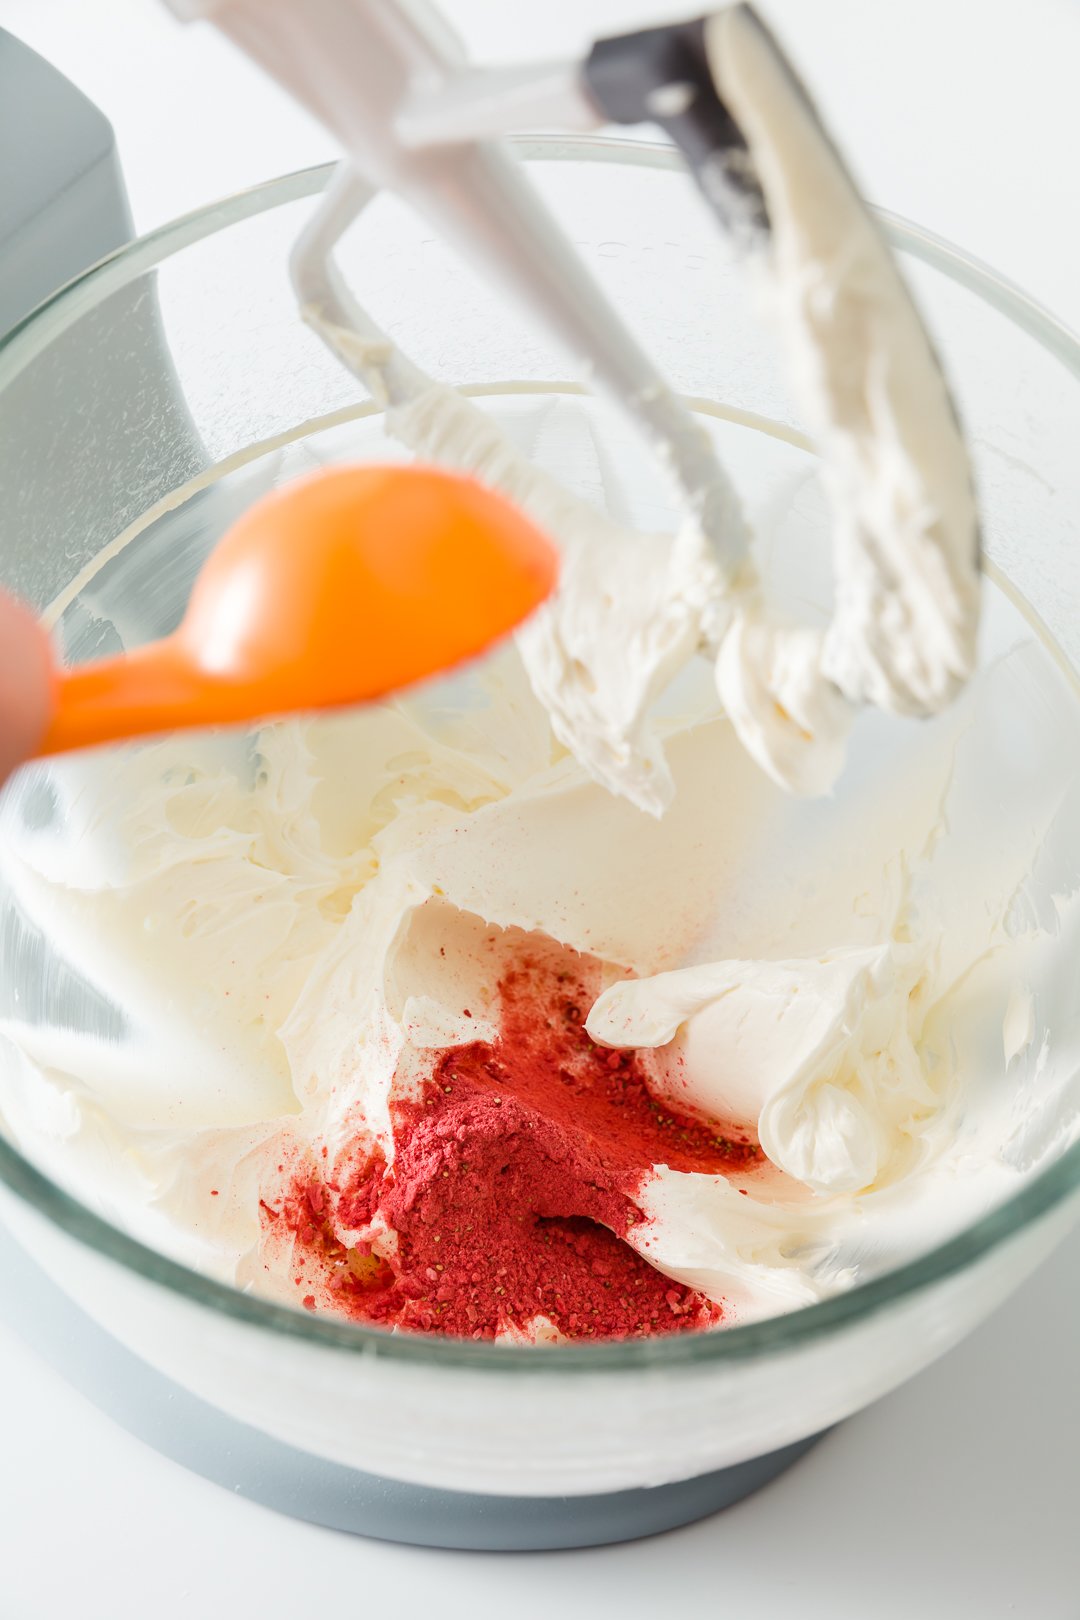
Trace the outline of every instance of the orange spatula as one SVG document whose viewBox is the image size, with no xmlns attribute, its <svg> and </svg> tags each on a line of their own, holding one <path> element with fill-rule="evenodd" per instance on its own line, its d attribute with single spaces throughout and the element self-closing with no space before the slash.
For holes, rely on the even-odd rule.
<svg viewBox="0 0 1080 1620">
<path fill-rule="evenodd" d="M 128 653 L 56 672 L 56 708 L 37 752 L 47 754 L 143 734 L 237 722 L 371 701 L 471 659 L 518 626 L 551 592 L 557 575 L 557 556 L 550 542 L 507 500 L 469 478 L 422 466 L 346 466 L 319 471 L 265 497 L 250 508 L 218 544 L 196 581 L 183 622 L 173 635 Z"/>
</svg>

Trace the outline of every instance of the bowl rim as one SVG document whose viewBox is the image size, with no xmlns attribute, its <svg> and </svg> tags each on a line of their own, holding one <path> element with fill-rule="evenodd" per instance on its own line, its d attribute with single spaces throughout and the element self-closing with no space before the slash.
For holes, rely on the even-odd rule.
<svg viewBox="0 0 1080 1620">
<path fill-rule="evenodd" d="M 127 1234 L 63 1190 L 0 1135 L 0 1183 L 52 1225 L 114 1263 L 194 1304 L 251 1326 L 331 1349 L 435 1367 L 552 1374 L 716 1365 L 794 1351 L 874 1315 L 969 1268 L 1049 1214 L 1080 1189 L 1080 1141 L 994 1209 L 925 1254 L 845 1292 L 785 1314 L 705 1333 L 548 1346 L 511 1345 L 384 1330 L 275 1303 L 194 1271 Z M 0 389 L 60 333 L 106 297 L 172 255 L 223 228 L 322 190 L 337 166 L 329 162 L 275 178 L 184 215 L 114 251 L 46 299 L 0 341 Z M 978 296 L 1080 378 L 1080 339 L 1019 287 L 943 238 L 888 211 L 872 209 L 891 244 Z M 532 134 L 511 141 L 517 156 L 532 162 L 616 163 L 646 169 L 679 171 L 683 165 L 675 149 L 667 144 L 598 136 L 572 138 Z"/>
</svg>

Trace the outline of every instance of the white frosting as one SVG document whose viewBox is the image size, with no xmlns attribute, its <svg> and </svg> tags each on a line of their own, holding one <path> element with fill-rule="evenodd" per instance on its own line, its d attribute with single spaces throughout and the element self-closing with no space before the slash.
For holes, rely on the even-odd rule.
<svg viewBox="0 0 1080 1620">
<path fill-rule="evenodd" d="M 832 958 L 770 962 L 729 961 L 691 968 L 611 986 L 591 1009 L 587 1029 L 598 1043 L 614 1047 L 660 1047 L 682 1032 L 678 1065 L 665 1076 L 667 1093 L 693 1113 L 755 1121 L 763 1149 L 774 1164 L 818 1193 L 857 1192 L 874 1184 L 887 1167 L 898 1135 L 935 1107 L 935 1093 L 916 1048 L 919 1009 L 912 995 L 922 969 L 917 955 L 899 946 L 844 951 Z"/>
<path fill-rule="evenodd" d="M 758 602 L 735 615 L 721 646 L 716 665 L 717 687 L 725 709 L 749 753 L 778 784 L 801 795 L 814 797 L 829 793 L 840 774 L 846 757 L 847 740 L 855 711 L 822 673 L 823 633 L 812 628 L 776 624 Z"/>
<path fill-rule="evenodd" d="M 1069 1138 L 1065 1092 L 1079 1060 L 1066 1039 L 1051 1043 L 1036 1008 L 1070 996 L 1080 910 L 1060 889 L 1057 842 L 1079 821 L 1070 770 L 1077 730 L 1050 663 L 1022 645 L 984 673 L 961 706 L 914 738 L 856 751 L 849 790 L 824 816 L 785 797 L 748 760 L 726 719 L 688 713 L 666 735 L 674 801 L 659 822 L 597 785 L 560 749 L 515 651 L 384 710 L 270 727 L 253 739 L 189 737 L 42 766 L 5 800 L 0 838 L 6 877 L 58 960 L 115 1007 L 107 1030 L 96 1016 L 42 1024 L 10 1014 L 0 1027 L 4 1120 L 23 1150 L 93 1207 L 181 1259 L 241 1285 L 294 1298 L 290 1277 L 264 1265 L 257 1202 L 280 1164 L 325 1148 L 329 1169 L 362 1138 L 395 1152 L 386 1100 L 422 1072 L 430 1048 L 490 1035 L 498 1019 L 497 964 L 524 933 L 539 933 L 609 964 L 608 985 L 588 1016 L 594 1039 L 651 1048 L 652 1085 L 680 1105 L 756 1130 L 773 1168 L 749 1177 L 688 1174 L 658 1165 L 639 1193 L 646 1217 L 629 1239 L 658 1268 L 713 1295 L 742 1320 L 797 1306 L 916 1252 L 972 1219 Z M 1027 771 L 1001 783 L 992 826 L 984 814 L 987 773 L 1022 734 Z M 39 806 L 43 779 L 56 799 L 50 815 Z"/>
<path fill-rule="evenodd" d="M 785 627 L 742 635 L 738 653 L 725 646 L 718 667 L 719 690 L 751 752 L 778 781 L 799 791 L 820 792 L 838 772 L 847 723 L 836 694 L 899 713 L 933 714 L 952 698 L 973 670 L 979 603 L 977 515 L 963 438 L 932 348 L 882 235 L 859 200 L 820 123 L 758 21 L 745 7 L 733 6 L 709 18 L 705 35 L 712 76 L 745 137 L 768 210 L 770 230 L 756 268 L 761 304 L 782 338 L 794 394 L 819 449 L 834 522 L 835 612 L 821 642 L 797 632 L 781 652 Z M 788 691 L 800 693 L 802 717 L 792 709 L 775 676 L 780 668 Z M 820 758 L 800 766 L 799 744 Z"/>
<path fill-rule="evenodd" d="M 596 781 L 657 817 L 671 803 L 672 783 L 651 712 L 656 700 L 694 653 L 704 636 L 720 590 L 719 572 L 699 531 L 689 524 L 678 536 L 639 533 L 617 525 L 537 469 L 510 444 L 491 418 L 454 391 L 431 383 L 411 402 L 388 413 L 388 428 L 421 458 L 468 470 L 508 494 L 559 542 L 564 553 L 559 593 L 520 633 L 519 640 L 533 689 L 549 715 L 556 735 Z"/>
</svg>

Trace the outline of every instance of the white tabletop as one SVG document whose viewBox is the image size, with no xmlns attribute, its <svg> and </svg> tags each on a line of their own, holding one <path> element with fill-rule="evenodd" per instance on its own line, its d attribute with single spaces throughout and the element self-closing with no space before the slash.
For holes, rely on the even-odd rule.
<svg viewBox="0 0 1080 1620">
<path fill-rule="evenodd" d="M 1080 1232 L 986 1326 L 923 1375 L 834 1433 L 776 1485 L 714 1520 L 637 1545 L 568 1554 L 482 1555 L 429 1552 L 348 1538 L 275 1516 L 194 1477 L 126 1435 L 75 1393 L 8 1329 L 0 1329 L 0 1616 L 14 1620 L 171 1620 L 339 1615 L 518 1617 L 652 1616 L 673 1609 L 811 1620 L 995 1620 L 1007 1616 L 1076 1620 L 1080 1613 L 1077 1452 L 1080 1441 Z M 922 221 L 998 267 L 1080 327 L 1080 194 L 1074 169 L 1080 145 L 1080 7 L 1075 0 L 876 0 L 774 0 L 765 7 L 824 103 L 873 200 Z M 0 0 L 0 22 L 42 52 L 99 102 L 116 128 L 139 230 L 259 179 L 333 155 L 328 140 L 205 28 L 181 29 L 151 0 Z M 545 0 L 535 13 L 520 0 L 445 0 L 478 55 L 550 54 L 579 45 L 593 32 L 687 12 L 694 0 Z"/>
</svg>

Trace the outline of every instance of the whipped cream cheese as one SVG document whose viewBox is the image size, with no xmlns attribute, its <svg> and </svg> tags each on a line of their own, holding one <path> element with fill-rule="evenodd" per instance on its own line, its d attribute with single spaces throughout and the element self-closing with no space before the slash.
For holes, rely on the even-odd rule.
<svg viewBox="0 0 1080 1620">
<path fill-rule="evenodd" d="M 819 450 L 833 521 L 835 608 L 823 634 L 760 623 L 768 604 L 750 603 L 753 628 L 721 651 L 717 682 L 747 746 L 769 772 L 796 791 L 821 792 L 838 773 L 848 721 L 842 700 L 904 714 L 932 714 L 953 698 L 973 670 L 979 613 L 978 521 L 969 465 L 956 414 L 932 346 L 880 229 L 864 207 L 804 93 L 751 10 L 737 5 L 713 14 L 705 26 L 706 49 L 716 86 L 746 138 L 754 177 L 761 186 L 769 216 L 769 232 L 747 241 L 762 311 L 782 343 L 794 396 Z M 820 758 L 799 764 L 808 751 Z"/>
<path fill-rule="evenodd" d="M 292 1267 L 269 1257 L 258 1211 L 286 1168 L 308 1158 L 332 1175 L 365 1143 L 394 1163 L 393 1097 L 408 1096 L 440 1051 L 493 1037 L 501 1012 L 490 952 L 538 938 L 601 964 L 602 991 L 582 1014 L 601 1048 L 639 1048 L 657 1100 L 756 1135 L 769 1162 L 752 1176 L 707 1174 L 656 1164 L 636 1194 L 641 1217 L 625 1239 L 659 1271 L 723 1304 L 726 1320 L 747 1320 L 820 1298 L 940 1240 L 1002 1197 L 1068 1133 L 1055 1104 L 1077 1055 L 1049 1041 L 1043 1020 L 1077 940 L 1078 914 L 1047 857 L 1076 811 L 1068 761 L 1077 720 L 1051 665 L 1004 614 L 996 659 L 956 707 L 913 737 L 901 728 L 856 737 L 848 789 L 824 814 L 781 793 L 751 762 L 703 680 L 678 720 L 659 726 L 675 796 L 660 822 L 600 786 L 566 753 L 535 695 L 518 649 L 380 710 L 269 726 L 254 736 L 187 737 L 39 766 L 3 803 L 3 869 L 27 928 L 44 934 L 52 957 L 110 1012 L 65 1023 L 7 1016 L 0 1027 L 4 1124 L 27 1154 L 90 1205 L 166 1252 L 234 1283 L 293 1300 Z M 986 779 L 1022 737 L 1026 770 L 1002 788 L 993 826 L 985 818 Z"/>
<path fill-rule="evenodd" d="M 703 1114 L 756 1120 L 761 1146 L 773 1163 L 817 1193 L 854 1192 L 873 1185 L 886 1167 L 898 1132 L 935 1106 L 935 1093 L 917 1049 L 920 954 L 895 944 L 847 951 L 817 960 L 764 962 L 731 961 L 688 968 L 612 986 L 594 1003 L 586 1027 L 595 1040 L 609 1047 L 664 1048 L 681 1034 L 679 1068 L 656 1088 Z"/>
<path fill-rule="evenodd" d="M 720 575 L 701 533 L 689 523 L 678 535 L 638 532 L 619 525 L 539 470 L 511 444 L 488 415 L 453 390 L 432 383 L 388 413 L 387 428 L 420 458 L 467 470 L 510 496 L 562 545 L 563 558 L 558 594 L 519 633 L 519 644 L 534 692 L 547 712 L 556 735 L 596 781 L 657 817 L 672 803 L 673 786 L 652 712 L 656 701 L 698 649 L 719 599 Z"/>
</svg>

